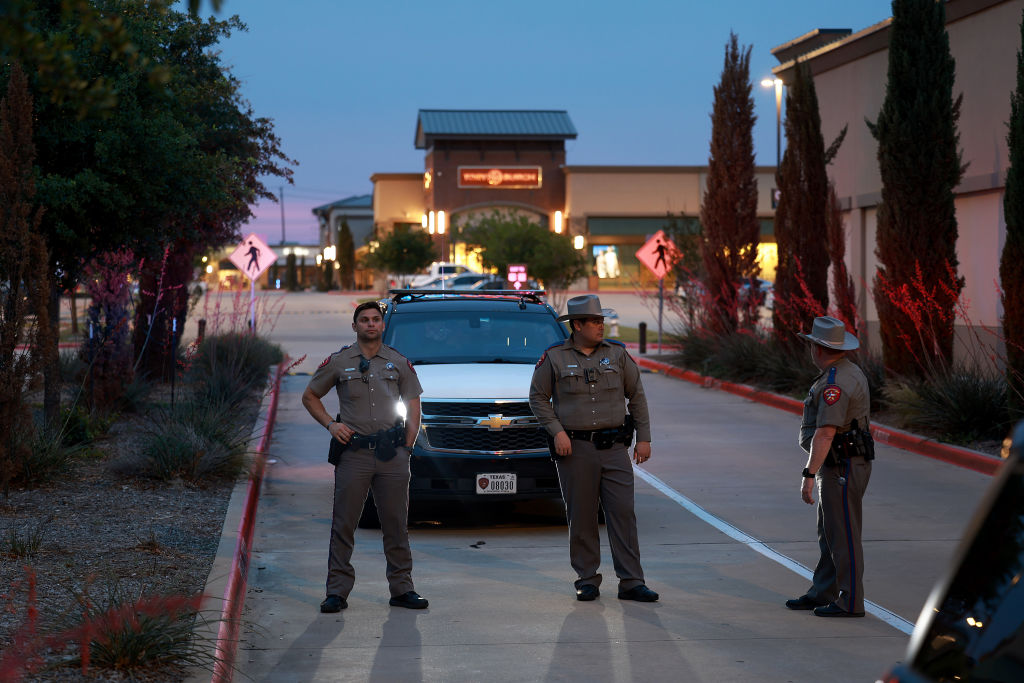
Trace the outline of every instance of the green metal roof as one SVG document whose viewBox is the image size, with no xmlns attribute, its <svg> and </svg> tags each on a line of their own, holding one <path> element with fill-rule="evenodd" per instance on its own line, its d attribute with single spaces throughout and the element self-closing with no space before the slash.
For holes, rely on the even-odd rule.
<svg viewBox="0 0 1024 683">
<path fill-rule="evenodd" d="M 433 145 L 434 139 L 552 139 L 556 140 L 575 139 L 578 134 L 565 110 L 432 110 L 420 109 L 418 115 L 415 138 L 415 148 L 425 149 Z"/>
<path fill-rule="evenodd" d="M 359 208 L 372 209 L 372 194 L 366 194 L 347 197 L 334 202 L 313 208 L 312 212 L 316 214 L 338 208 Z"/>
</svg>

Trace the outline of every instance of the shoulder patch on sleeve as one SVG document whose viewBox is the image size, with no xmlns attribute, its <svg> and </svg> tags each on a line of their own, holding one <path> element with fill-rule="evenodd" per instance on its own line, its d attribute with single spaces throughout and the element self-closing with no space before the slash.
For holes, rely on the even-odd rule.
<svg viewBox="0 0 1024 683">
<path fill-rule="evenodd" d="M 626 348 L 625 344 L 622 342 L 617 340 L 605 339 L 608 343 L 620 346 L 624 348 Z"/>
<path fill-rule="evenodd" d="M 563 344 L 565 340 L 557 342 L 550 345 L 545 349 L 540 358 L 536 363 L 535 368 L 540 366 L 546 359 L 547 351 Z"/>
<path fill-rule="evenodd" d="M 842 393 L 840 387 L 833 385 L 829 385 L 824 388 L 822 396 L 825 403 L 830 406 L 835 404 L 840 398 Z"/>
<path fill-rule="evenodd" d="M 406 362 L 409 368 L 413 373 L 414 375 L 417 374 L 413 365 L 406 357 Z"/>
<path fill-rule="evenodd" d="M 342 347 L 339 351 L 333 353 L 323 360 L 318 367 L 318 369 L 322 368 L 328 364 L 332 360 L 334 356 L 343 351 L 350 348 L 352 345 L 347 345 Z"/>
</svg>

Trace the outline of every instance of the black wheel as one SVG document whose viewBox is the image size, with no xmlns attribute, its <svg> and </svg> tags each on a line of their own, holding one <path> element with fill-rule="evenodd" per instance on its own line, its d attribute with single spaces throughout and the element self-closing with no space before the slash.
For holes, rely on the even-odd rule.
<svg viewBox="0 0 1024 683">
<path fill-rule="evenodd" d="M 358 524 L 358 528 L 365 529 L 379 529 L 381 526 L 375 503 L 371 491 L 367 496 L 364 502 L 363 509 Z"/>
</svg>

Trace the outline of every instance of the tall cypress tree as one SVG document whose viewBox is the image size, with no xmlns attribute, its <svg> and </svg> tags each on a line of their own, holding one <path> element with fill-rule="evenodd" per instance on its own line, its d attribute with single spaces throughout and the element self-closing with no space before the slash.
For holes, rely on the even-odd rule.
<svg viewBox="0 0 1024 683">
<path fill-rule="evenodd" d="M 882 203 L 878 206 L 876 252 L 879 261 L 874 294 L 878 311 L 885 366 L 896 373 L 919 376 L 952 360 L 955 308 L 964 280 L 957 275 L 955 189 L 963 174 L 957 127 L 962 97 L 952 98 L 955 70 L 945 26 L 945 3 L 932 0 L 893 0 L 886 95 L 876 123 L 867 123 L 878 144 L 878 158 L 882 184 Z"/>
<path fill-rule="evenodd" d="M 759 224 L 756 213 L 757 193 L 752 132 L 755 119 L 749 66 L 751 46 L 740 49 L 736 35 L 731 33 L 726 49 L 720 84 L 714 90 L 711 142 L 708 175 L 701 210 L 703 234 L 701 249 L 712 306 L 708 322 L 714 331 L 726 332 L 736 329 L 738 322 L 737 280 L 742 277 L 755 275 Z"/>
<path fill-rule="evenodd" d="M 1017 53 L 1017 82 L 1015 91 L 1011 94 L 1011 110 L 1008 137 L 1009 161 L 1004 198 L 1004 211 L 1006 223 L 1006 239 L 1001 257 L 1000 270 L 1003 310 L 1003 331 L 1006 339 L 1007 367 L 1007 378 L 1010 389 L 1009 396 L 1011 406 L 1017 411 L 1024 411 L 1024 48 Z M 1022 18 L 1021 35 L 1024 42 L 1024 18 Z"/>
<path fill-rule="evenodd" d="M 826 228 L 829 185 L 826 169 L 826 157 L 815 87 L 809 66 L 800 62 L 794 70 L 794 80 L 787 93 L 785 126 L 787 147 L 776 177 L 780 195 L 775 217 L 775 230 L 778 252 L 778 265 L 775 286 L 774 326 L 781 339 L 790 340 L 817 315 L 823 315 L 828 307 L 828 268 L 830 263 Z"/>
</svg>

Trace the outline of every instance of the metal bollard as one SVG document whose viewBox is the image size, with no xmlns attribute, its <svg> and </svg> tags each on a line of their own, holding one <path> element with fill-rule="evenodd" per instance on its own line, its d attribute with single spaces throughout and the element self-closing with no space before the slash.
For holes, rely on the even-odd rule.
<svg viewBox="0 0 1024 683">
<path fill-rule="evenodd" d="M 641 355 L 646 354 L 646 342 L 647 324 L 644 322 L 639 322 L 639 352 Z"/>
</svg>

